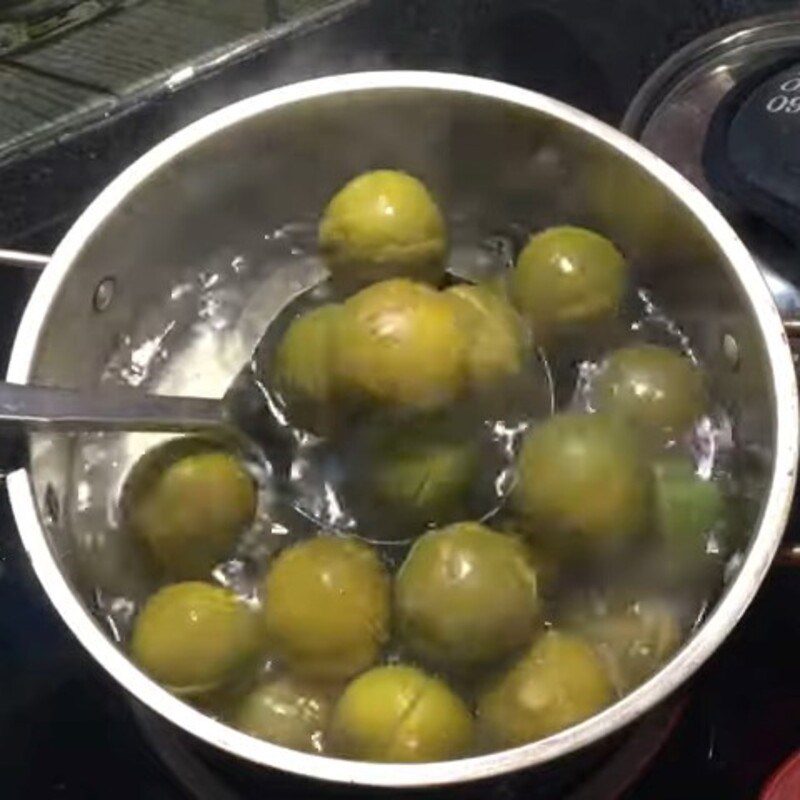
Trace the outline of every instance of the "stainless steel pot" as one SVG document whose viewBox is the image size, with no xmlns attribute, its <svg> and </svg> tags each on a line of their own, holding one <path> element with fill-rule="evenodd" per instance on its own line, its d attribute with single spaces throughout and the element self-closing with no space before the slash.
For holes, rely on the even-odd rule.
<svg viewBox="0 0 800 800">
<path fill-rule="evenodd" d="M 337 760 L 290 751 L 236 732 L 175 698 L 138 670 L 90 613 L 91 595 L 70 528 L 71 466 L 79 443 L 62 435 L 32 437 L 28 467 L 9 476 L 7 485 L 20 535 L 42 585 L 74 634 L 101 665 L 141 702 L 192 735 L 248 761 L 322 779 L 365 785 L 420 786 L 470 781 L 549 762 L 609 736 L 644 713 L 676 689 L 717 649 L 749 605 L 777 551 L 792 501 L 798 455 L 798 397 L 792 358 L 780 316 L 753 260 L 722 217 L 692 185 L 641 146 L 593 118 L 547 97 L 495 82 L 449 74 L 386 72 L 333 77 L 269 91 L 213 113 L 167 139 L 126 169 L 84 212 L 54 253 L 31 297 L 14 344 L 7 380 L 87 389 L 97 385 L 116 342 L 171 288 L 180 272 L 195 270 L 222 245 L 252 240 L 253 231 L 273 230 L 288 221 L 313 218 L 335 187 L 356 172 L 386 164 L 424 176 L 454 218 L 464 218 L 485 234 L 513 219 L 534 226 L 567 220 L 598 227 L 619 242 L 636 265 L 638 282 L 648 287 L 691 336 L 709 370 L 717 397 L 725 398 L 736 425 L 739 447 L 749 455 L 750 483 L 760 500 L 756 524 L 746 549 L 731 561 L 721 597 L 699 630 L 657 675 L 613 706 L 573 728 L 513 750 L 446 763 L 389 766 Z M 267 264 L 264 289 L 268 297 L 287 290 Z"/>
</svg>

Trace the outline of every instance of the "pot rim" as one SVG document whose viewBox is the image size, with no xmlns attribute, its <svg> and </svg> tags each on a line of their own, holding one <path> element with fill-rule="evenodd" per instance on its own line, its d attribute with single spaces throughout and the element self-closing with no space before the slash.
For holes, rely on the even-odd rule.
<svg viewBox="0 0 800 800">
<path fill-rule="evenodd" d="M 103 190 L 76 221 L 56 249 L 31 296 L 16 334 L 6 380 L 23 384 L 29 379 L 49 307 L 85 244 L 131 192 L 156 171 L 207 137 L 264 112 L 327 96 L 377 90 L 427 90 L 484 98 L 539 111 L 601 141 L 637 164 L 672 193 L 702 223 L 726 257 L 763 338 L 770 366 L 775 422 L 775 455 L 767 500 L 754 538 L 738 573 L 696 635 L 650 680 L 593 718 L 539 741 L 504 751 L 454 761 L 420 764 L 384 764 L 349 761 L 290 750 L 235 731 L 174 697 L 139 670 L 111 640 L 79 600 L 55 560 L 37 510 L 30 473 L 26 468 L 8 476 L 7 482 L 12 509 L 21 539 L 41 584 L 67 625 L 96 661 L 143 705 L 209 744 L 254 763 L 309 777 L 348 784 L 389 787 L 422 787 L 478 780 L 549 762 L 603 739 L 636 719 L 674 691 L 708 659 L 742 616 L 765 576 L 780 541 L 791 508 L 798 457 L 798 396 L 793 362 L 781 319 L 757 266 L 730 226 L 699 190 L 659 158 L 612 127 L 561 102 L 529 90 L 482 78 L 439 72 L 388 71 L 345 74 L 307 81 L 263 92 L 215 111 L 168 137 L 130 165 Z"/>
</svg>

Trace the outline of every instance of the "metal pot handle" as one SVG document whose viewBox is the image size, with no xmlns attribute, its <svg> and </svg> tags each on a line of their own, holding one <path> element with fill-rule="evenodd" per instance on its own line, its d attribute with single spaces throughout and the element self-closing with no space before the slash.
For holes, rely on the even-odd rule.
<svg viewBox="0 0 800 800">
<path fill-rule="evenodd" d="M 795 365 L 800 376 L 800 317 L 793 314 L 787 314 L 784 318 L 784 329 L 795 360 Z M 800 541 L 793 542 L 784 539 L 778 551 L 775 563 L 781 566 L 800 568 Z"/>
<path fill-rule="evenodd" d="M 26 437 L 18 431 L 6 430 L 0 436 L 0 483 L 4 479 L 5 475 L 17 468 L 25 462 L 27 447 Z M 41 271 L 49 262 L 50 256 L 37 253 L 0 248 L 0 266 L 20 268 L 29 271 Z"/>
<path fill-rule="evenodd" d="M 784 328 L 791 347 L 792 347 L 793 352 L 800 351 L 800 317 L 796 318 L 784 319 Z M 798 357 L 800 357 L 800 352 L 797 352 Z"/>
<path fill-rule="evenodd" d="M 27 269 L 38 270 L 42 270 L 49 262 L 50 256 L 42 254 L 6 249 L 0 249 L 0 264 Z"/>
</svg>

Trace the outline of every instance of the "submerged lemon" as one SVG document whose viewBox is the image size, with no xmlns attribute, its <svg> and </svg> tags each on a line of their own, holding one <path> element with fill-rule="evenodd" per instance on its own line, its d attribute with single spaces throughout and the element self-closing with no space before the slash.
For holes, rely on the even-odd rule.
<svg viewBox="0 0 800 800">
<path fill-rule="evenodd" d="M 413 667 L 396 665 L 377 667 L 356 678 L 347 688 L 335 707 L 331 725 L 331 745 L 337 754 L 354 759 L 389 762 L 419 762 L 444 760 L 464 755 L 472 742 L 473 720 L 463 701 L 444 683 Z"/>
<path fill-rule="evenodd" d="M 131 653 L 135 661 L 156 680 L 177 693 L 198 694 L 215 688 L 233 676 L 256 655 L 260 642 L 258 622 L 252 611 L 229 590 L 201 582 L 187 582 L 170 585 L 160 590 L 149 599 L 136 619 L 131 644 Z"/>
</svg>

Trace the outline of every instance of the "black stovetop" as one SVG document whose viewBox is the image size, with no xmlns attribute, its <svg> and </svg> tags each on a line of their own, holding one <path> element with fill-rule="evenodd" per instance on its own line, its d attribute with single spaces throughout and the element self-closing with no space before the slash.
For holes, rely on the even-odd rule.
<svg viewBox="0 0 800 800">
<path fill-rule="evenodd" d="M 744 15 L 794 5 L 783 2 L 616 0 L 401 2 L 374 0 L 321 29 L 300 32 L 175 92 L 158 91 L 85 130 L 0 166 L 0 245 L 49 250 L 91 197 L 126 164 L 165 135 L 211 109 L 258 90 L 304 77 L 356 68 L 407 67 L 457 70 L 501 78 L 551 93 L 615 123 L 647 74 L 672 50 L 710 28 Z M 16 535 L 5 495 L 0 498 L 0 797 L 81 800 L 134 797 L 155 800 L 234 797 L 228 762 L 201 754 L 202 770 L 194 769 L 195 750 L 178 753 L 179 770 L 163 739 L 154 739 L 146 717 L 80 648 L 42 594 Z M 751 609 L 726 643 L 664 716 L 674 726 L 656 755 L 646 748 L 584 800 L 670 800 L 690 798 L 737 800 L 756 797 L 766 778 L 800 742 L 800 612 L 800 577 L 775 566 Z M 6 358 L 16 324 L 36 276 L 0 268 L 0 357 Z M 275 774 L 262 779 L 258 797 L 353 798 L 352 791 L 311 784 Z M 536 775 L 482 786 L 480 796 L 493 800 L 535 797 Z M 472 798 L 475 790 L 442 793 L 441 797 Z"/>
</svg>

